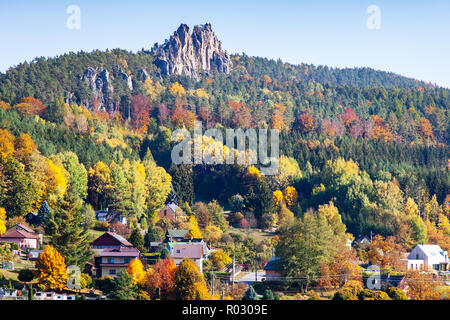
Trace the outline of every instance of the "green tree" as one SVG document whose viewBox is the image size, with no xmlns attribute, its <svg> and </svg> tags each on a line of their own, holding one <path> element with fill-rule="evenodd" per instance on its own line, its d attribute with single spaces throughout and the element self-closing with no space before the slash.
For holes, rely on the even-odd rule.
<svg viewBox="0 0 450 320">
<path fill-rule="evenodd" d="M 242 296 L 242 300 L 258 300 L 258 297 L 256 292 L 253 287 L 253 286 L 250 285 L 248 289 L 245 293 L 243 297 Z"/>
<path fill-rule="evenodd" d="M 114 290 L 108 295 L 110 299 L 117 300 L 133 300 L 136 295 L 136 288 L 133 284 L 133 279 L 131 275 L 125 269 L 121 269 L 118 273 L 116 277 L 113 281 Z"/>
<path fill-rule="evenodd" d="M 129 238 L 128 239 L 129 242 L 133 244 L 133 246 L 139 250 L 141 252 L 145 252 L 144 238 L 138 228 L 133 228 L 132 232 Z"/>
<path fill-rule="evenodd" d="M 69 188 L 68 190 L 74 194 L 74 196 L 80 199 L 85 199 L 87 195 L 88 181 L 87 171 L 83 164 L 80 163 L 78 157 L 75 153 L 70 151 L 66 151 L 58 154 L 57 156 L 61 161 L 64 167 L 68 172 L 70 176 L 69 181 Z"/>
<path fill-rule="evenodd" d="M 47 217 L 44 223 L 44 229 L 46 230 L 46 234 L 50 237 L 50 242 L 65 259 L 66 265 L 76 265 L 83 269 L 86 262 L 90 260 L 92 256 L 92 252 L 88 235 L 88 229 L 82 223 L 83 219 L 81 207 L 80 203 L 74 199 L 70 193 L 66 193 L 65 197 L 60 202 L 59 206 L 55 210 L 53 214 Z"/>
</svg>

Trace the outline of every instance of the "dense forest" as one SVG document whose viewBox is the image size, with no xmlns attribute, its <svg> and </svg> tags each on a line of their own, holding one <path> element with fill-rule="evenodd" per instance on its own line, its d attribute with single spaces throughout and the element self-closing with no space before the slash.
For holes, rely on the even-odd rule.
<svg viewBox="0 0 450 320">
<path fill-rule="evenodd" d="M 199 203 L 222 207 L 233 212 L 231 221 L 237 225 L 264 228 L 281 227 L 295 217 L 307 219 L 313 210 L 338 211 L 347 230 L 355 236 L 371 232 L 385 236 L 397 236 L 408 249 L 415 243 L 433 241 L 448 249 L 450 232 L 449 159 L 449 130 L 450 90 L 412 79 L 367 68 L 339 69 L 302 64 L 298 65 L 243 55 L 232 55 L 233 68 L 229 74 L 213 72 L 197 80 L 186 76 L 162 76 L 154 65 L 151 53 L 144 50 L 135 53 L 117 50 L 71 53 L 54 58 L 38 58 L 9 69 L 0 76 L 0 207 L 5 208 L 8 219 L 19 219 L 31 211 L 38 211 L 44 202 L 55 208 L 68 201 L 77 202 L 82 212 L 110 208 L 126 214 L 132 222 L 147 228 L 155 222 L 155 212 L 162 207 L 171 191 L 176 193 L 181 207 L 188 213 L 198 213 Z M 202 121 L 204 128 L 271 128 L 280 130 L 280 170 L 275 176 L 262 176 L 257 166 L 225 165 L 173 165 L 169 156 L 176 141 L 171 141 L 174 129 L 184 127 L 192 131 L 195 119 Z M 86 76 L 88 68 L 108 71 L 99 93 L 90 86 Z M 200 228 L 204 229 L 209 225 L 198 216 Z M 218 217 L 216 226 L 223 224 Z"/>
</svg>

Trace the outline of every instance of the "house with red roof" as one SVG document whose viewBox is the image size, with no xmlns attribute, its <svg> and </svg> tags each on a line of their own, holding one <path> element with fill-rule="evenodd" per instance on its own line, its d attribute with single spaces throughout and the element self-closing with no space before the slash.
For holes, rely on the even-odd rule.
<svg viewBox="0 0 450 320">
<path fill-rule="evenodd" d="M 12 228 L 8 229 L 4 235 L 0 237 L 0 242 L 5 242 L 16 243 L 20 249 L 38 249 L 39 240 L 39 235 L 32 230 L 20 224 L 15 224 Z"/>
</svg>

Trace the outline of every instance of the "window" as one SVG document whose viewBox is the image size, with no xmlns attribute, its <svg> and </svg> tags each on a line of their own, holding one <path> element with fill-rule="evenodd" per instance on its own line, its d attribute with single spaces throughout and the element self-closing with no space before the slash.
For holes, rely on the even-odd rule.
<svg viewBox="0 0 450 320">
<path fill-rule="evenodd" d="M 130 258 L 124 258 L 124 263 L 129 263 L 130 262 Z"/>
<path fill-rule="evenodd" d="M 419 260 L 419 254 L 416 254 L 416 260 Z"/>
<path fill-rule="evenodd" d="M 108 260 L 107 260 L 109 264 L 113 264 L 114 262 L 114 258 L 108 258 Z"/>
<path fill-rule="evenodd" d="M 109 272 L 110 275 L 115 275 L 116 274 L 116 270 L 114 269 L 110 269 Z"/>
</svg>

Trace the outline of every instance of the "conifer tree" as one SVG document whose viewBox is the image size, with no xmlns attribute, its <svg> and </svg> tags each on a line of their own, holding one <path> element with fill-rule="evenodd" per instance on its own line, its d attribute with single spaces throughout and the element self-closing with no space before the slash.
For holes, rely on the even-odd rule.
<svg viewBox="0 0 450 320">
<path fill-rule="evenodd" d="M 86 262 L 90 260 L 92 256 L 92 252 L 86 226 L 83 226 L 83 218 L 80 204 L 76 201 L 70 193 L 66 193 L 59 206 L 51 216 L 46 221 L 45 228 L 46 232 L 50 237 L 50 242 L 64 257 L 68 265 L 76 265 L 83 269 Z"/>
</svg>

